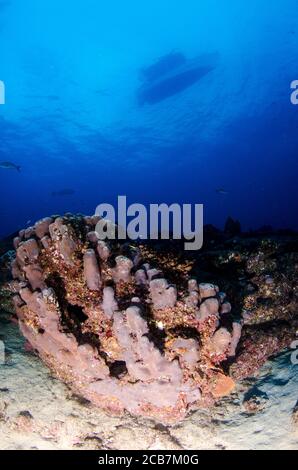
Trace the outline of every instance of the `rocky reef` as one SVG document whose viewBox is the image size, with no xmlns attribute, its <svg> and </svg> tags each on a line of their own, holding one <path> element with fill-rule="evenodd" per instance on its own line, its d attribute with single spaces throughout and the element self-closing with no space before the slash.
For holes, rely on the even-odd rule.
<svg viewBox="0 0 298 470">
<path fill-rule="evenodd" d="M 61 217 L 49 217 L 20 232 L 13 240 L 15 255 L 9 255 L 12 278 L 6 286 L 10 293 L 20 329 L 30 344 L 52 371 L 74 391 L 96 405 L 114 414 L 121 414 L 125 411 L 167 423 L 173 423 L 182 419 L 190 410 L 213 405 L 216 401 L 234 390 L 236 381 L 255 374 L 268 358 L 289 346 L 295 337 L 297 326 L 297 286 L 298 256 L 294 237 L 230 237 L 226 234 L 209 234 L 205 250 L 189 255 L 188 260 L 175 244 L 167 243 L 166 250 L 162 245 L 138 244 L 133 245 L 116 241 L 105 242 L 98 240 L 95 228 L 98 218 L 68 215 Z"/>
</svg>

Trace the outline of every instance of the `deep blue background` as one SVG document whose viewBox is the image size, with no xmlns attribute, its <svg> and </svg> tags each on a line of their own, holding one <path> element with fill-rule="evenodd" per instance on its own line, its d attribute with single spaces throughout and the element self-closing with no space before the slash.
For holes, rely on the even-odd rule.
<svg viewBox="0 0 298 470">
<path fill-rule="evenodd" d="M 66 0 L 0 0 L 0 78 L 6 84 L 6 104 L 0 107 L 0 161 L 11 161 L 22 166 L 22 172 L 0 169 L 0 236 L 7 234 L 42 216 L 69 211 L 93 213 L 97 204 L 104 202 L 115 203 L 117 195 L 127 195 L 129 202 L 154 203 L 158 202 L 205 203 L 205 222 L 222 226 L 228 214 L 240 220 L 244 228 L 254 228 L 266 224 L 281 227 L 298 228 L 297 206 L 298 194 L 298 107 L 290 103 L 290 83 L 298 77 L 298 0 L 147 0 L 76 1 Z M 219 52 L 219 61 L 215 70 L 189 89 L 158 104 L 139 107 L 135 96 L 139 85 L 139 70 L 170 51 L 180 51 L 190 59 L 202 53 Z M 54 198 L 50 192 L 72 187 L 75 195 Z M 221 196 L 215 190 L 221 186 L 229 192 Z"/>
</svg>

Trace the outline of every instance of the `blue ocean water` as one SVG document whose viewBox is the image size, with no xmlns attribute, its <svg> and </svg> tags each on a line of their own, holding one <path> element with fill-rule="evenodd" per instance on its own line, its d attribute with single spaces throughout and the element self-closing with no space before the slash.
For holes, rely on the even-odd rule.
<svg viewBox="0 0 298 470">
<path fill-rule="evenodd" d="M 270 224 L 279 228 L 298 228 L 297 208 L 298 190 L 298 107 L 290 103 L 291 82 L 298 79 L 298 0 L 188 0 L 112 1 L 92 0 L 79 1 L 67 0 L 0 0 L 0 78 L 5 84 L 5 104 L 0 106 L 0 162 L 8 161 L 21 166 L 21 171 L 0 168 L 0 236 L 4 236 L 43 216 L 67 211 L 94 213 L 95 208 L 101 201 L 116 204 L 117 195 L 127 195 L 128 202 L 151 203 L 204 203 L 205 222 L 222 227 L 228 215 L 240 220 L 244 230 Z M 157 62 L 159 58 L 176 53 L 182 54 L 187 64 L 204 54 L 215 54 L 217 58 L 211 70 L 190 86 L 154 103 L 140 103 L 138 97 L 142 85 L 141 70 Z M 73 194 L 51 195 L 64 190 Z"/>
</svg>

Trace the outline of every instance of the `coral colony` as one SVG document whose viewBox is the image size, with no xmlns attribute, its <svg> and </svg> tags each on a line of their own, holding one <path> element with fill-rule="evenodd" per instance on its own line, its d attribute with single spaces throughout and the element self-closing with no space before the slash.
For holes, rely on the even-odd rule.
<svg viewBox="0 0 298 470">
<path fill-rule="evenodd" d="M 190 410 L 211 405 L 234 390 L 236 381 L 251 374 L 263 364 L 270 355 L 284 348 L 293 340 L 293 329 L 288 326 L 265 331 L 252 329 L 245 332 L 245 317 L 233 315 L 232 307 L 225 295 L 217 286 L 189 276 L 189 267 L 170 258 L 159 258 L 160 267 L 148 246 L 99 240 L 95 229 L 99 216 L 82 217 L 68 214 L 62 217 L 49 217 L 41 220 L 33 226 L 21 231 L 14 241 L 16 256 L 12 263 L 12 277 L 10 288 L 14 293 L 13 300 L 21 331 L 33 348 L 56 376 L 68 384 L 74 392 L 84 397 L 94 404 L 114 414 L 122 414 L 125 410 L 134 415 L 153 418 L 165 423 L 180 421 Z"/>
</svg>

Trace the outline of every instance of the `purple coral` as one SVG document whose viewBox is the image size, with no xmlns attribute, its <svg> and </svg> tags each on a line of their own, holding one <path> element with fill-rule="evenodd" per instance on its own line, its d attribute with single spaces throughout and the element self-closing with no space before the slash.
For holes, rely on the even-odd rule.
<svg viewBox="0 0 298 470">
<path fill-rule="evenodd" d="M 84 257 L 83 261 L 84 265 L 84 278 L 88 288 L 91 290 L 95 290 L 96 291 L 100 289 L 101 285 L 101 278 L 98 264 L 94 249 L 89 249 L 84 253 Z"/>
<path fill-rule="evenodd" d="M 49 234 L 49 228 L 52 223 L 53 223 L 53 219 L 49 217 L 47 217 L 37 222 L 34 227 L 34 231 L 36 236 L 40 239 L 42 239 L 44 236 Z"/>
<path fill-rule="evenodd" d="M 107 318 L 111 319 L 116 311 L 118 310 L 118 304 L 115 297 L 115 293 L 114 289 L 110 286 L 108 286 L 103 289 L 103 295 L 102 308 Z"/>
<path fill-rule="evenodd" d="M 177 291 L 175 286 L 169 284 L 167 280 L 163 278 L 155 279 L 150 282 L 150 293 L 153 305 L 155 309 L 162 309 L 168 307 L 174 307 L 176 303 L 177 299 Z"/>
<path fill-rule="evenodd" d="M 113 278 L 116 283 L 121 281 L 125 282 L 129 282 L 131 279 L 131 270 L 133 267 L 133 261 L 128 258 L 124 256 L 118 256 L 115 258 L 116 266 L 113 271 Z"/>
<path fill-rule="evenodd" d="M 76 391 L 97 405 L 116 413 L 127 410 L 136 415 L 148 416 L 166 422 L 174 422 L 184 417 L 188 409 L 211 403 L 232 388 L 233 382 L 221 368 L 221 363 L 234 354 L 241 335 L 241 327 L 230 315 L 231 307 L 216 285 L 210 284 L 198 284 L 196 279 L 176 276 L 178 286 L 172 278 L 165 279 L 163 272 L 170 274 L 173 265 L 159 267 L 145 262 L 138 270 L 142 258 L 146 259 L 146 251 L 139 247 L 126 256 L 118 242 L 98 240 L 94 228 L 99 219 L 92 217 L 81 218 L 70 216 L 49 218 L 36 223 L 30 239 L 24 240 L 25 232 L 21 232 L 16 244 L 16 258 L 12 265 L 15 292 L 14 303 L 21 330 L 34 348 L 53 371 Z"/>
<path fill-rule="evenodd" d="M 59 255 L 60 255 L 67 264 L 73 264 L 73 257 L 77 248 L 77 244 L 74 239 L 74 234 L 72 228 L 68 225 L 65 224 L 63 218 L 58 217 L 53 223 L 49 225 L 49 230 L 52 242 L 53 242 Z"/>
<path fill-rule="evenodd" d="M 97 242 L 97 251 L 99 256 L 102 261 L 107 261 L 110 255 L 110 249 L 107 243 L 101 240 Z"/>
</svg>

